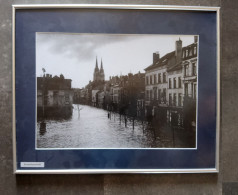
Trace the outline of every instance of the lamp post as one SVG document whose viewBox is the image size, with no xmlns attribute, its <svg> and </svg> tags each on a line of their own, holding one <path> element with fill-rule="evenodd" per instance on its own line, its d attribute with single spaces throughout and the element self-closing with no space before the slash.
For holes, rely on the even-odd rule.
<svg viewBox="0 0 238 195">
<path fill-rule="evenodd" d="M 44 111 L 45 107 L 44 109 L 44 104 L 45 92 L 44 94 L 45 90 L 45 72 L 46 72 L 44 68 L 42 68 L 43 74 L 42 89 L 42 110 L 43 114 L 42 112 L 43 119 L 40 123 L 40 135 L 44 135 L 46 131 L 46 124 L 44 120 L 45 118 L 44 114 L 45 110 Z"/>
</svg>

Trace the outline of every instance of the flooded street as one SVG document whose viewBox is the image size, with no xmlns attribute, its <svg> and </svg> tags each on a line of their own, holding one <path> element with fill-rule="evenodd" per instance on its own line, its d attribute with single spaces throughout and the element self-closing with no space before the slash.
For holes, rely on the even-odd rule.
<svg viewBox="0 0 238 195">
<path fill-rule="evenodd" d="M 143 122 L 139 120 L 134 120 L 134 129 L 133 126 L 133 120 L 128 117 L 126 126 L 124 116 L 121 116 L 117 113 L 111 113 L 111 117 L 108 116 L 108 111 L 102 109 L 84 105 L 74 105 L 72 118 L 68 120 L 46 120 L 46 131 L 40 134 L 40 125 L 38 121 L 37 126 L 37 148 L 190 148 L 195 147 L 195 132 L 194 132 L 180 128 L 172 128 L 168 126 L 152 128 L 154 126 L 147 122 Z"/>
</svg>

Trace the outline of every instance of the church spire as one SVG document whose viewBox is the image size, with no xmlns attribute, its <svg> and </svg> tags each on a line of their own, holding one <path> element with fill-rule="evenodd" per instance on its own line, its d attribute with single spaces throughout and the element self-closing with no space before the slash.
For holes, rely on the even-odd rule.
<svg viewBox="0 0 238 195">
<path fill-rule="evenodd" d="M 103 70 L 103 66 L 102 57 L 101 59 L 101 65 L 100 70 Z"/>
<path fill-rule="evenodd" d="M 96 57 L 96 64 L 95 69 L 98 69 L 98 65 L 97 56 Z"/>
<path fill-rule="evenodd" d="M 101 64 L 100 69 L 99 71 L 98 64 L 97 55 L 96 57 L 96 63 L 94 71 L 94 76 L 93 74 L 94 79 L 92 80 L 97 81 L 104 81 L 105 80 L 105 76 L 103 66 L 102 57 L 101 60 Z"/>
<path fill-rule="evenodd" d="M 105 76 L 103 66 L 102 58 L 101 59 L 100 75 L 100 80 L 103 81 L 105 80 Z"/>
<path fill-rule="evenodd" d="M 94 72 L 94 79 L 92 80 L 97 81 L 99 77 L 99 75 L 98 77 L 99 73 L 99 69 L 98 66 L 97 55 L 96 58 L 96 62 Z"/>
</svg>

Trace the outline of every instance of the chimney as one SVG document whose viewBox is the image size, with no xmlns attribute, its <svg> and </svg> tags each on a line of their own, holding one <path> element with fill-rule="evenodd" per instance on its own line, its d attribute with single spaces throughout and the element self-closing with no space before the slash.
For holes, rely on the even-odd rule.
<svg viewBox="0 0 238 195">
<path fill-rule="evenodd" d="M 176 41 L 175 47 L 175 51 L 176 61 L 177 63 L 181 62 L 182 56 L 182 41 L 180 39 L 180 37 L 178 41 Z"/>
<path fill-rule="evenodd" d="M 159 52 L 158 51 L 154 53 L 153 54 L 153 64 L 155 64 L 160 58 Z"/>
<path fill-rule="evenodd" d="M 198 36 L 194 36 L 194 43 L 197 43 L 198 41 Z"/>
</svg>

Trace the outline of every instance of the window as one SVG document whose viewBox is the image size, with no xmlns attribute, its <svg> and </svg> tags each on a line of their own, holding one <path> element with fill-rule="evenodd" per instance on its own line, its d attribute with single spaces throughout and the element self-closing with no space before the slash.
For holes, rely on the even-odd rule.
<svg viewBox="0 0 238 195">
<path fill-rule="evenodd" d="M 194 76 L 197 75 L 197 69 L 196 62 L 193 62 L 192 65 L 193 70 L 193 74 Z"/>
<path fill-rule="evenodd" d="M 158 82 L 155 80 L 157 80 L 156 75 L 155 73 L 154 78 L 154 84 Z"/>
<path fill-rule="evenodd" d="M 171 78 L 169 78 L 169 89 L 171 89 Z"/>
<path fill-rule="evenodd" d="M 164 88 L 163 91 L 163 101 L 166 102 L 166 88 Z"/>
<path fill-rule="evenodd" d="M 176 78 L 173 79 L 174 88 L 176 88 Z"/>
<path fill-rule="evenodd" d="M 197 51 L 197 47 L 194 47 L 194 55 L 196 55 Z"/>
<path fill-rule="evenodd" d="M 152 82 L 152 74 L 150 77 L 150 84 L 154 84 Z"/>
<path fill-rule="evenodd" d="M 174 96 L 173 99 L 173 106 L 176 106 L 177 104 L 177 98 L 176 94 L 172 95 Z"/>
<path fill-rule="evenodd" d="M 56 107 L 58 104 L 58 91 L 53 91 L 53 103 Z M 66 93 L 65 98 L 65 104 L 70 103 L 68 101 L 70 100 L 66 98 L 69 98 L 69 95 L 68 97 Z"/>
<path fill-rule="evenodd" d="M 150 77 L 146 76 L 146 84 L 149 85 L 149 78 Z"/>
<path fill-rule="evenodd" d="M 146 99 L 149 100 L 149 90 L 146 90 Z"/>
<path fill-rule="evenodd" d="M 161 73 L 159 73 L 158 76 L 158 83 L 161 83 Z"/>
<path fill-rule="evenodd" d="M 171 107 L 172 103 L 172 96 L 173 95 L 169 94 L 169 104 Z"/>
<path fill-rule="evenodd" d="M 152 100 L 152 90 L 150 90 L 150 100 Z"/>
<path fill-rule="evenodd" d="M 185 92 L 185 96 L 188 96 L 188 83 L 186 83 L 184 84 Z"/>
<path fill-rule="evenodd" d="M 178 77 L 178 88 L 181 88 L 182 86 L 182 82 L 181 77 Z"/>
<path fill-rule="evenodd" d="M 160 104 L 161 98 L 161 91 L 162 90 L 158 89 L 158 98 Z"/>
<path fill-rule="evenodd" d="M 69 94 L 65 94 L 65 105 L 69 105 L 70 104 L 69 101 Z"/>
<path fill-rule="evenodd" d="M 154 100 L 158 99 L 157 98 L 157 89 L 154 89 Z"/>
<path fill-rule="evenodd" d="M 197 86 L 198 85 L 194 84 L 194 97 L 192 98 L 196 99 L 197 93 Z"/>
<path fill-rule="evenodd" d="M 166 73 L 164 71 L 163 76 L 163 81 L 165 84 L 166 80 Z"/>
<path fill-rule="evenodd" d="M 179 93 L 178 100 L 178 106 L 182 106 L 182 95 L 183 94 Z"/>
<path fill-rule="evenodd" d="M 186 57 L 188 57 L 188 50 L 186 50 Z"/>
<path fill-rule="evenodd" d="M 46 105 L 48 104 L 48 93 L 47 95 L 48 92 L 47 91 L 43 93 L 43 104 Z"/>
<path fill-rule="evenodd" d="M 187 65 L 185 65 L 184 69 L 185 67 L 185 75 L 183 76 L 189 76 L 189 66 Z"/>
</svg>

